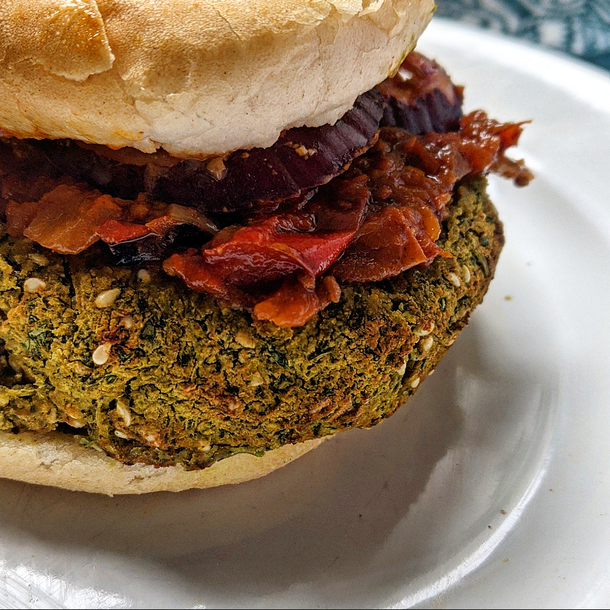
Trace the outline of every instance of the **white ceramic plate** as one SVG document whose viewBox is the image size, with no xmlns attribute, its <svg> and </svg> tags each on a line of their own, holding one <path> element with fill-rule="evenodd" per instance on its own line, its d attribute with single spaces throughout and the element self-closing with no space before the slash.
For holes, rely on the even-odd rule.
<svg viewBox="0 0 610 610">
<path fill-rule="evenodd" d="M 610 603 L 610 195 L 610 76 L 577 62 L 459 26 L 435 22 L 419 47 L 437 58 L 467 89 L 466 106 L 484 107 L 501 120 L 535 119 L 524 135 L 520 152 L 538 176 L 533 184 L 522 191 L 495 179 L 490 187 L 505 222 L 507 242 L 495 280 L 483 306 L 411 406 L 371 431 L 343 434 L 311 454 L 262 480 L 219 490 L 109 499 L 0 481 L 0 607 L 403 607 L 414 605 L 441 607 L 544 607 L 601 606 Z"/>
</svg>

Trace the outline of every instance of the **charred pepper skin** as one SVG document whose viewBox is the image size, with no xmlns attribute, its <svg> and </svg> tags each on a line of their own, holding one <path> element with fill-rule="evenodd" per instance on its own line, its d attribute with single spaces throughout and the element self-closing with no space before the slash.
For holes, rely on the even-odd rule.
<svg viewBox="0 0 610 610">
<path fill-rule="evenodd" d="M 26 239 L 16 240 L 4 235 L 0 240 L 0 430 L 63 431 L 125 463 L 183 464 L 188 468 L 202 468 L 238 452 L 256 453 L 357 427 L 366 429 L 392 414 L 422 383 L 455 339 L 486 292 L 503 244 L 502 226 L 485 192 L 484 179 L 461 186 L 444 227 L 440 245 L 452 255 L 378 283 L 346 287 L 339 303 L 330 306 L 302 327 L 289 329 L 254 321 L 248 314 L 191 291 L 154 268 L 145 272 L 108 266 L 99 250 L 68 257 L 42 251 Z M 114 299 L 109 306 L 99 307 L 95 299 L 111 289 Z M 103 345 L 106 359 L 92 355 Z"/>
</svg>

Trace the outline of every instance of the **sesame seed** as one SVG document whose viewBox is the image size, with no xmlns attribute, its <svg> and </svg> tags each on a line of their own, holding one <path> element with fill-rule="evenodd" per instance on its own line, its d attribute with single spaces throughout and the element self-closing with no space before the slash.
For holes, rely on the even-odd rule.
<svg viewBox="0 0 610 610">
<path fill-rule="evenodd" d="M 429 336 L 423 340 L 421 344 L 422 348 L 423 351 L 426 352 L 430 350 L 434 342 L 434 341 L 433 337 Z"/>
<path fill-rule="evenodd" d="M 40 292 L 46 288 L 47 284 L 43 281 L 37 278 L 28 278 L 24 283 L 23 287 L 25 292 L 30 293 Z"/>
<path fill-rule="evenodd" d="M 235 337 L 236 342 L 243 347 L 253 349 L 256 345 L 256 344 L 252 337 L 246 332 L 239 330 Z"/>
<path fill-rule="evenodd" d="M 211 450 L 211 446 L 209 443 L 207 444 L 201 448 L 201 451 L 206 452 L 206 453 L 210 451 Z"/>
<path fill-rule="evenodd" d="M 237 410 L 239 406 L 239 403 L 237 399 L 233 397 L 230 397 L 227 401 L 227 407 L 229 411 L 233 412 Z"/>
<path fill-rule="evenodd" d="M 400 377 L 401 375 L 401 377 L 405 374 L 407 367 L 407 360 L 406 358 L 400 369 L 397 371 Z"/>
<path fill-rule="evenodd" d="M 117 412 L 121 418 L 124 422 L 126 427 L 130 426 L 132 422 L 130 407 L 128 400 L 122 397 L 117 399 L 116 408 Z"/>
<path fill-rule="evenodd" d="M 250 382 L 251 387 L 257 387 L 263 385 L 264 381 L 260 374 L 258 373 L 254 373 Z"/>
<path fill-rule="evenodd" d="M 129 330 L 130 329 L 134 326 L 134 322 L 132 317 L 130 316 L 124 316 L 126 317 L 122 318 L 121 323 L 125 329 Z"/>
<path fill-rule="evenodd" d="M 420 378 L 418 377 L 411 382 L 410 387 L 414 389 L 417 388 L 420 383 Z"/>
<path fill-rule="evenodd" d="M 79 419 L 74 418 L 70 415 L 66 414 L 65 416 L 64 414 L 64 419 L 65 423 L 72 427 L 77 429 L 82 428 L 85 426 L 85 422 Z"/>
<path fill-rule="evenodd" d="M 115 436 L 116 436 L 122 439 L 128 439 L 128 437 L 122 432 L 118 430 L 115 430 L 114 432 Z"/>
<path fill-rule="evenodd" d="M 434 322 L 431 322 L 429 326 L 425 328 L 419 327 L 419 326 L 414 328 L 413 330 L 413 334 L 417 336 L 426 336 L 428 335 L 434 330 L 435 326 Z"/>
<path fill-rule="evenodd" d="M 29 258 L 36 264 L 40 266 L 45 266 L 49 264 L 49 259 L 43 255 L 38 253 L 31 253 L 30 255 L 29 253 Z"/>
<path fill-rule="evenodd" d="M 459 288 L 461 285 L 461 281 L 457 274 L 453 273 L 449 273 L 449 279 L 454 286 Z"/>
<path fill-rule="evenodd" d="M 215 180 L 219 181 L 223 179 L 227 173 L 227 169 L 223 157 L 215 157 L 206 163 L 206 169 L 212 176 Z"/>
<path fill-rule="evenodd" d="M 467 285 L 470 282 L 471 278 L 471 273 L 469 269 L 465 264 L 463 267 L 463 271 L 464 281 Z"/>
<path fill-rule="evenodd" d="M 104 364 L 108 361 L 112 347 L 112 343 L 105 343 L 98 346 L 92 355 L 92 359 L 94 363 L 99 366 Z"/>
<path fill-rule="evenodd" d="M 149 271 L 145 269 L 140 269 L 138 272 L 137 276 L 140 281 L 145 284 L 146 284 L 150 283 L 151 279 L 151 275 Z"/>
<path fill-rule="evenodd" d="M 96 297 L 95 302 L 96 307 L 101 308 L 107 308 L 112 306 L 122 291 L 118 288 L 103 291 Z"/>
</svg>

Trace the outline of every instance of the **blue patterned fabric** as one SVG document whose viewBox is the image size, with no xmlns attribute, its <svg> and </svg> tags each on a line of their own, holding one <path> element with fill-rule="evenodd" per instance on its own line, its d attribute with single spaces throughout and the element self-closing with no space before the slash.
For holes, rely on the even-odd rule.
<svg viewBox="0 0 610 610">
<path fill-rule="evenodd" d="M 502 32 L 565 51 L 610 69 L 610 0 L 437 0 L 438 8 L 438 15 Z"/>
</svg>

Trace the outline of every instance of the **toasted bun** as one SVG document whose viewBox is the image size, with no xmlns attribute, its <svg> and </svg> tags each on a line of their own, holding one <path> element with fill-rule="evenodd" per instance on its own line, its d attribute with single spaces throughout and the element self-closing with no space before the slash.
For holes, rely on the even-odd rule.
<svg viewBox="0 0 610 610">
<path fill-rule="evenodd" d="M 166 0 L 2 0 L 0 10 L 0 132 L 21 137 L 75 139 L 117 148 L 129 146 L 149 153 L 161 148 L 180 156 L 203 156 L 272 145 L 284 129 L 301 125 L 316 126 L 334 122 L 352 107 L 355 98 L 395 72 L 429 21 L 435 4 L 431 0 Z"/>
<path fill-rule="evenodd" d="M 317 447 L 325 439 L 317 439 L 293 445 L 287 445 L 258 457 L 248 454 L 238 454 L 219 462 L 204 470 L 186 470 L 181 466 L 159 468 L 152 466 L 139 464 L 128 466 L 114 460 L 102 453 L 79 445 L 73 436 L 56 433 L 42 436 L 29 433 L 14 434 L 0 431 L 0 477 L 9 478 L 31 483 L 58 487 L 66 489 L 111 495 L 124 494 L 138 494 L 159 491 L 181 491 L 193 488 L 205 488 L 248 481 L 268 474 Z"/>
</svg>

